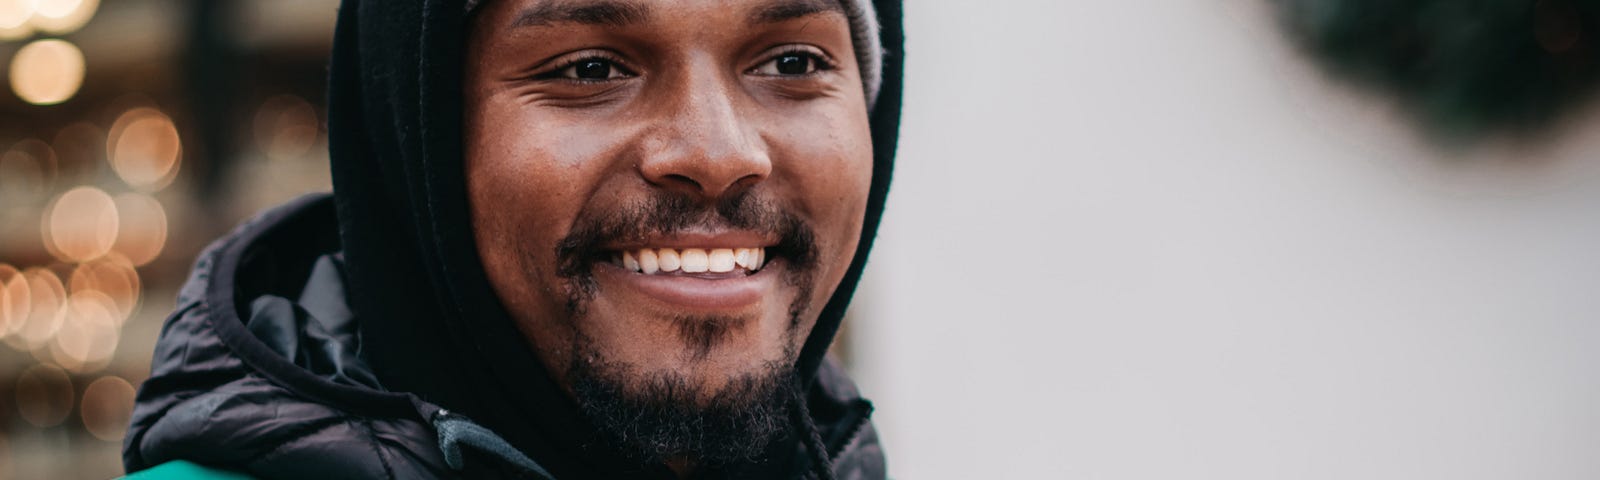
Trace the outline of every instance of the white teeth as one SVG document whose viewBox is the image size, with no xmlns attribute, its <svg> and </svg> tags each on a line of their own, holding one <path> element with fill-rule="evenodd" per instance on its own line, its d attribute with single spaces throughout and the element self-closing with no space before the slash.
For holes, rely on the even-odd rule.
<svg viewBox="0 0 1600 480">
<path fill-rule="evenodd" d="M 682 270 L 687 273 L 699 273 L 706 272 L 709 267 L 709 259 L 706 251 L 702 249 L 685 249 L 681 252 Z"/>
<path fill-rule="evenodd" d="M 631 251 L 625 251 L 623 254 L 623 266 L 628 269 L 634 271 L 639 271 L 640 267 L 639 263 Z"/>
<path fill-rule="evenodd" d="M 730 249 L 714 249 L 709 252 L 708 257 L 709 272 L 720 273 L 729 272 L 734 269 L 735 263 L 734 252 Z"/>
<path fill-rule="evenodd" d="M 661 271 L 666 272 L 673 272 L 679 270 L 681 263 L 681 258 L 676 250 L 668 248 L 664 248 L 659 250 L 657 257 L 658 263 Z"/>
<path fill-rule="evenodd" d="M 686 273 L 725 273 L 741 269 L 749 273 L 759 270 L 765 262 L 765 248 L 726 248 L 706 249 L 692 248 L 679 250 L 668 248 L 655 249 L 649 248 L 617 252 L 612 255 L 612 262 L 631 271 L 647 274 L 682 271 Z"/>
<path fill-rule="evenodd" d="M 646 274 L 655 274 L 659 269 L 659 264 L 657 255 L 655 249 L 643 249 L 639 251 L 638 261 L 641 271 Z"/>
</svg>

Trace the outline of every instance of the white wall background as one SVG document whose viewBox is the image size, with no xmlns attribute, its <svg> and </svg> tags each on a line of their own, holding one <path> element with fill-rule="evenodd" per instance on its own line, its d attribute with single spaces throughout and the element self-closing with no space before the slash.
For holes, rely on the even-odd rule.
<svg viewBox="0 0 1600 480">
<path fill-rule="evenodd" d="M 859 381 L 880 406 L 877 417 L 894 477 L 902 479 L 1051 478 L 1074 479 L 1481 479 L 1594 480 L 1600 475 L 1600 108 L 1541 144 L 1491 142 L 1470 151 L 1443 152 L 1420 140 L 1387 101 L 1328 80 L 1282 40 L 1264 0 L 1131 2 L 926 0 L 908 2 L 909 72 L 902 146 L 890 207 L 855 320 Z"/>
</svg>

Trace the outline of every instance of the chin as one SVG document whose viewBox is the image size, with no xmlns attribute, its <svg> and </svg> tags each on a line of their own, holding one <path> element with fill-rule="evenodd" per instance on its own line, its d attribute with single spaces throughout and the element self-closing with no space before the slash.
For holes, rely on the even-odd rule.
<svg viewBox="0 0 1600 480">
<path fill-rule="evenodd" d="M 601 263 L 594 265 L 594 292 L 572 324 L 583 347 L 573 351 L 586 351 L 591 358 L 577 360 L 603 363 L 628 374 L 630 384 L 671 377 L 701 400 L 715 396 L 731 383 L 768 373 L 774 368 L 790 369 L 812 321 L 802 321 L 796 314 L 807 309 L 795 306 L 797 301 L 808 301 L 789 280 L 781 260 L 741 275 L 712 278 L 652 275 L 619 264 Z"/>
</svg>

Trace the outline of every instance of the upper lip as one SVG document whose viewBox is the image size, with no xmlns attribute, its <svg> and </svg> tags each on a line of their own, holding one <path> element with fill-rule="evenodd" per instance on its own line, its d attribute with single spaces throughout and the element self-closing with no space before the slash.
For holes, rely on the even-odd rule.
<svg viewBox="0 0 1600 480">
<path fill-rule="evenodd" d="M 606 250 L 618 251 L 645 248 L 736 248 L 769 247 L 778 244 L 776 235 L 745 231 L 723 230 L 725 231 L 682 231 L 659 235 L 650 235 L 643 238 L 624 242 L 608 243 L 602 247 Z"/>
</svg>

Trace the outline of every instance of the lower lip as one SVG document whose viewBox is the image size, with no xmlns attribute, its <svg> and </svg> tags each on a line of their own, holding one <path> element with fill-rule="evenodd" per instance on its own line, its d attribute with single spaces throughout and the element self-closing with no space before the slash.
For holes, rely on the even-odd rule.
<svg viewBox="0 0 1600 480">
<path fill-rule="evenodd" d="M 673 275 L 653 275 L 634 272 L 609 263 L 598 263 L 595 267 L 595 275 L 601 282 L 612 285 L 621 285 L 679 309 L 712 311 L 742 309 L 759 303 L 771 286 L 772 279 L 777 278 L 774 272 L 780 266 L 778 261 L 772 261 L 753 274 L 728 278 L 712 279 Z"/>
</svg>

